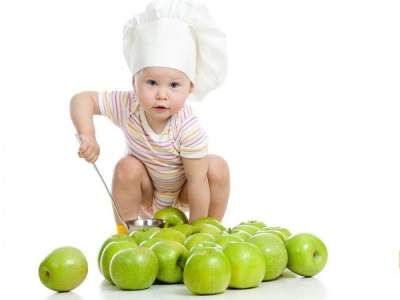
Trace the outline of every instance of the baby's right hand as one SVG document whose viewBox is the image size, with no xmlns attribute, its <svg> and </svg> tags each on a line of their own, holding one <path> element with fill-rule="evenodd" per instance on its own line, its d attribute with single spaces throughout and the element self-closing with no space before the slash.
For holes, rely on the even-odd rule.
<svg viewBox="0 0 400 300">
<path fill-rule="evenodd" d="M 79 136 L 81 143 L 78 151 L 78 155 L 80 158 L 84 158 L 87 162 L 91 163 L 95 163 L 99 156 L 100 152 L 100 148 L 94 135 L 83 134 L 79 135 Z"/>
</svg>

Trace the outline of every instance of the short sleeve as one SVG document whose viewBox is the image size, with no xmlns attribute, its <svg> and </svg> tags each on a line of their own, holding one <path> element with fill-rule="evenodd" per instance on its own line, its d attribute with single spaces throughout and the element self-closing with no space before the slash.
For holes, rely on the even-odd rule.
<svg viewBox="0 0 400 300">
<path fill-rule="evenodd" d="M 186 105 L 181 111 L 177 120 L 177 136 L 176 140 L 178 144 L 179 151 L 181 156 L 185 158 L 200 158 L 205 157 L 208 153 L 208 138 L 197 117 L 193 114 L 190 106 Z"/>
<path fill-rule="evenodd" d="M 127 117 L 133 109 L 135 103 L 133 95 L 133 91 L 107 91 L 103 92 L 99 92 L 98 95 L 99 106 L 101 114 L 111 120 L 116 126 L 122 127 L 125 122 Z"/>
</svg>

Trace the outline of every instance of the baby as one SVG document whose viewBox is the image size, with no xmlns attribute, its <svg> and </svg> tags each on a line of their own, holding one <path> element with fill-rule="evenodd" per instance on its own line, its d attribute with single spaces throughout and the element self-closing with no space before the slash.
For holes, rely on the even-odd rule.
<svg viewBox="0 0 400 300">
<path fill-rule="evenodd" d="M 100 148 L 96 140 L 93 115 L 102 115 L 108 118 L 123 131 L 126 141 L 128 152 L 115 166 L 112 185 L 112 196 L 121 214 L 122 219 L 150 218 L 159 209 L 173 206 L 189 213 L 189 221 L 209 216 L 222 220 L 226 211 L 230 188 L 230 177 L 228 164 L 222 157 L 208 153 L 208 140 L 205 132 L 187 102 L 191 98 L 198 101 L 202 100 L 210 90 L 218 87 L 225 80 L 227 65 L 225 46 L 225 36 L 218 28 L 206 8 L 198 2 L 186 0 L 159 0 L 149 4 L 145 12 L 135 16 L 125 24 L 123 35 L 123 48 L 125 57 L 132 74 L 132 90 L 103 92 L 86 91 L 73 96 L 70 105 L 71 119 L 81 140 L 78 156 L 93 164 L 98 159 Z M 126 229 L 114 212 L 118 232 L 126 234 Z"/>
</svg>

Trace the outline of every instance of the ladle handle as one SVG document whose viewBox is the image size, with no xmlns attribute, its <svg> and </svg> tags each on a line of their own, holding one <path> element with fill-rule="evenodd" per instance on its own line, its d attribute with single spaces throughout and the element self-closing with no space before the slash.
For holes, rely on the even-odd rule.
<svg viewBox="0 0 400 300">
<path fill-rule="evenodd" d="M 111 193 L 106 183 L 97 167 L 95 163 L 92 163 L 93 166 L 101 180 L 112 202 L 113 207 L 118 217 L 124 226 L 128 229 L 128 227 L 126 223 L 122 218 L 122 217 L 115 203 Z M 76 138 L 79 144 L 81 144 L 82 141 L 79 135 L 77 134 L 76 133 Z"/>
</svg>

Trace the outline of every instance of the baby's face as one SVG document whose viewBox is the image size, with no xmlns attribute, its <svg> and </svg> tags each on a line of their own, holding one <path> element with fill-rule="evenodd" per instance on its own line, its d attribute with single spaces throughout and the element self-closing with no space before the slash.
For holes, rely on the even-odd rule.
<svg viewBox="0 0 400 300">
<path fill-rule="evenodd" d="M 133 78 L 133 87 L 137 95 L 138 99 L 146 114 L 147 120 L 152 128 L 155 127 L 163 126 L 173 114 L 177 113 L 183 106 L 189 94 L 193 92 L 194 88 L 191 82 L 186 75 L 186 74 L 176 69 L 160 67 L 147 67 L 138 72 Z"/>
</svg>

